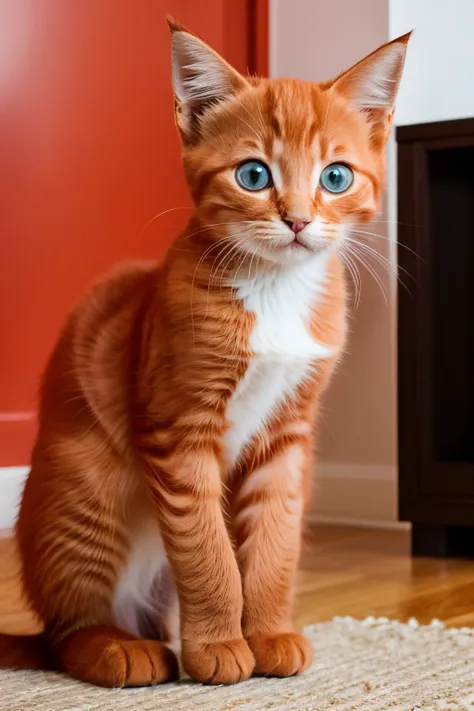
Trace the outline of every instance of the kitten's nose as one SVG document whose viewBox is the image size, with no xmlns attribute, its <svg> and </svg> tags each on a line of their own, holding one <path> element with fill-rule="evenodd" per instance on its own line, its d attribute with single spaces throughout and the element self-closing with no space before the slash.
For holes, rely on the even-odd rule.
<svg viewBox="0 0 474 711">
<path fill-rule="evenodd" d="M 295 234 L 297 234 L 303 230 L 310 222 L 310 221 L 301 220 L 295 219 L 297 220 L 286 219 L 282 220 L 292 229 Z"/>
</svg>

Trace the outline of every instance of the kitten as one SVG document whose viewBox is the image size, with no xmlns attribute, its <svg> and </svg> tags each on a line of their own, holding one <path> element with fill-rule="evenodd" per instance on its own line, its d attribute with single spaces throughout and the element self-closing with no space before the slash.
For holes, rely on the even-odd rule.
<svg viewBox="0 0 474 711">
<path fill-rule="evenodd" d="M 1 666 L 61 669 L 78 679 L 104 686 L 151 685 L 177 678 L 179 665 L 168 643 L 181 639 L 183 667 L 193 679 L 214 684 L 237 682 L 255 673 L 285 677 L 305 671 L 313 657 L 310 643 L 293 629 L 292 604 L 303 516 L 312 474 L 313 426 L 321 396 L 342 351 L 346 333 L 346 289 L 341 250 L 353 224 L 368 221 L 377 210 L 384 174 L 384 154 L 409 36 L 390 42 L 332 81 L 318 84 L 290 79 L 244 78 L 196 36 L 172 20 L 172 66 L 176 122 L 182 141 L 184 169 L 195 209 L 186 231 L 175 240 L 162 264 L 130 264 L 99 282 L 69 317 L 43 376 L 38 433 L 17 525 L 25 591 L 45 630 L 38 638 L 0 637 Z"/>
</svg>

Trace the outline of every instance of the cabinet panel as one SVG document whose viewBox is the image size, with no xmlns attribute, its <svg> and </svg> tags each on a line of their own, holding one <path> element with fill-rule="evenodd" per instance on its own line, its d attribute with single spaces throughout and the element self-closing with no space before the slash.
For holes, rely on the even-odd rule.
<svg viewBox="0 0 474 711">
<path fill-rule="evenodd" d="M 443 527 L 474 525 L 474 180 L 471 167 L 474 156 L 474 119 L 399 128 L 396 135 L 399 143 L 398 176 L 399 265 L 414 278 L 406 281 L 407 290 L 399 289 L 399 420 L 400 518 L 419 524 L 433 524 L 428 536 L 426 527 L 416 538 L 418 550 L 435 530 L 443 530 L 441 547 L 462 538 L 453 536 Z"/>
</svg>

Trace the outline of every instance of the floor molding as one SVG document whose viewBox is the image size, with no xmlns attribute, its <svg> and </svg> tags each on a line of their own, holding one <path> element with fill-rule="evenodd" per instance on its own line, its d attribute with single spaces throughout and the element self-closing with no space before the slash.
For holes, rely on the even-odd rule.
<svg viewBox="0 0 474 711">
<path fill-rule="evenodd" d="M 407 522 L 361 519 L 355 518 L 341 517 L 330 515 L 320 514 L 316 512 L 309 512 L 306 517 L 307 523 L 311 524 L 330 525 L 348 527 L 394 531 L 407 532 L 411 531 L 411 523 Z"/>
<path fill-rule="evenodd" d="M 338 462 L 318 460 L 315 467 L 312 502 L 310 514 L 313 520 L 328 523 L 352 525 L 381 528 L 399 528 L 397 519 L 398 509 L 398 474 L 396 466 L 383 464 L 366 464 L 346 462 Z"/>
<path fill-rule="evenodd" d="M 317 460 L 316 465 L 316 472 L 315 476 L 316 482 L 320 479 L 342 479 L 372 481 L 385 481 L 396 482 L 398 478 L 398 466 L 390 464 L 379 464 L 367 463 L 367 464 L 347 462 L 338 462 L 321 460 Z"/>
<path fill-rule="evenodd" d="M 2 537 L 12 530 L 15 523 L 23 487 L 30 469 L 27 465 L 22 467 L 0 467 L 0 537 Z"/>
<path fill-rule="evenodd" d="M 410 524 L 396 521 L 392 511 L 396 509 L 392 501 L 396 493 L 396 468 L 386 465 L 369 465 L 329 462 L 322 461 L 318 465 L 315 478 L 315 505 L 312 511 L 308 512 L 307 520 L 311 523 L 316 523 L 390 530 L 410 530 Z M 16 518 L 22 490 L 29 470 L 29 466 L 0 468 L 0 537 L 11 535 Z M 375 518 L 374 514 L 367 515 L 366 507 L 368 498 L 372 499 L 372 508 L 383 513 L 387 512 L 385 519 Z M 380 499 L 380 507 L 373 499 Z M 345 510 L 341 509 L 345 500 Z"/>
</svg>

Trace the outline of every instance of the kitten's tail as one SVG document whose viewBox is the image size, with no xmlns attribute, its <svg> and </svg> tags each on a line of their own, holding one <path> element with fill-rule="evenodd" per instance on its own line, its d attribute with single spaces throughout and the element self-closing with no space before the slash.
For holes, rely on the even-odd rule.
<svg viewBox="0 0 474 711">
<path fill-rule="evenodd" d="M 17 636 L 0 634 L 0 668 L 7 669 L 19 669 L 42 670 L 53 669 L 50 651 L 45 636 L 41 634 L 33 636 Z"/>
</svg>

